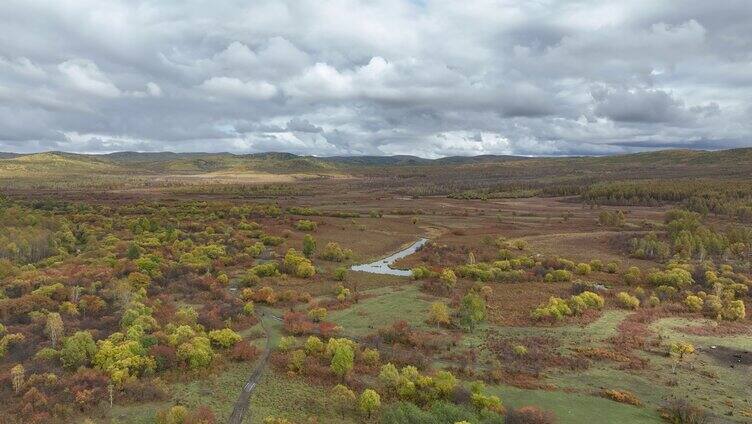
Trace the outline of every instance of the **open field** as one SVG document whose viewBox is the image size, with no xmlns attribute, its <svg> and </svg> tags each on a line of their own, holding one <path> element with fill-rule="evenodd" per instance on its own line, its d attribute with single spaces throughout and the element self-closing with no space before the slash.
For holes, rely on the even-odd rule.
<svg viewBox="0 0 752 424">
<path fill-rule="evenodd" d="M 663 152 L 621 158 L 513 159 L 364 164 L 342 159 L 287 156 L 177 155 L 121 155 L 98 157 L 50 154 L 0 159 L 0 178 L 5 178 L 0 206 L 0 392 L 4 422 L 225 422 L 269 340 L 272 354 L 251 394 L 245 422 L 260 423 L 269 416 L 296 422 L 451 422 L 458 416 L 473 423 L 502 422 L 510 412 L 529 405 L 551 413 L 557 423 L 607 422 L 654 423 L 682 414 L 704 415 L 712 422 L 751 422 L 752 322 L 748 316 L 752 235 L 747 214 L 752 192 L 735 178 L 750 170 L 747 151 L 735 153 Z M 348 271 L 350 266 L 384 258 L 424 236 L 431 240 L 421 250 L 396 262 L 395 267 L 413 270 L 411 278 Z M 368 414 L 355 399 L 330 395 L 339 383 L 358 396 L 370 388 L 381 400 Z M 660 183 L 641 181 L 645 170 L 660 165 Z M 62 173 L 67 166 L 81 176 Z"/>
</svg>

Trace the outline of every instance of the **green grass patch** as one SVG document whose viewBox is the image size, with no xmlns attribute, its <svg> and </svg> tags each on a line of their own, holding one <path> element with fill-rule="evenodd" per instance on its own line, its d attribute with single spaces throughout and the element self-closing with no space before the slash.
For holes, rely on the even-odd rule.
<svg viewBox="0 0 752 424">
<path fill-rule="evenodd" d="M 345 335 L 356 336 L 361 336 L 371 333 L 380 327 L 389 326 L 395 321 L 404 320 L 415 328 L 424 329 L 428 328 L 424 321 L 427 317 L 430 302 L 421 298 L 424 296 L 416 285 L 411 285 L 400 288 L 386 288 L 374 290 L 367 292 L 371 297 L 364 299 L 348 308 L 343 310 L 331 312 L 327 320 L 334 322 L 343 327 Z"/>
<path fill-rule="evenodd" d="M 262 423 L 264 419 L 269 416 L 283 417 L 297 423 L 309 422 L 309 418 L 314 417 L 318 423 L 348 423 L 359 422 L 362 417 L 358 416 L 352 411 L 343 419 L 327 395 L 327 389 L 310 385 L 296 378 L 276 373 L 270 367 L 261 378 L 251 397 L 250 405 L 244 423 Z"/>
<path fill-rule="evenodd" d="M 506 386 L 489 386 L 488 391 L 501 397 L 504 404 L 507 408 L 517 408 L 529 405 L 534 405 L 553 412 L 556 416 L 558 424 L 609 423 L 661 423 L 659 416 L 654 410 L 620 403 L 598 397 L 575 393 L 568 393 L 561 391 L 527 390 Z"/>
</svg>

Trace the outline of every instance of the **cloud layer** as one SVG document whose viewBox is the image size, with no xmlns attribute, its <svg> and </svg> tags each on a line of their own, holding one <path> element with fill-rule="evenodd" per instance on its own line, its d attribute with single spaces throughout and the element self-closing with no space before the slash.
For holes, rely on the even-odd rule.
<svg viewBox="0 0 752 424">
<path fill-rule="evenodd" d="M 559 155 L 616 153 L 672 147 L 719 148 L 752 146 L 752 9 L 746 0 L 660 2 L 641 0 L 627 2 L 478 0 L 469 2 L 443 1 L 281 0 L 189 2 L 76 0 L 70 1 L 4 0 L 0 8 L 0 150 L 23 152 L 50 150 L 101 152 L 120 150 L 257 152 L 270 150 L 319 155 L 412 154 L 428 157 L 483 154 Z"/>
</svg>

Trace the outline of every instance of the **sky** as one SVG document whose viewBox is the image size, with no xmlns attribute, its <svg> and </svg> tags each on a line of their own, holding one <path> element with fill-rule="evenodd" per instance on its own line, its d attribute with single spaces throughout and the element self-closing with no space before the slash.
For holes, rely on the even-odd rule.
<svg viewBox="0 0 752 424">
<path fill-rule="evenodd" d="M 698 1 L 481 0 L 475 1 L 388 0 L 210 1 L 1 0 L 0 5 L 0 151 L 31 152 L 56 150 L 89 153 L 120 151 L 187 151 L 247 153 L 277 151 L 320 156 L 409 154 L 425 157 L 490 154 L 539 155 L 601 155 L 670 148 L 720 149 L 752 146 L 752 6 L 748 0 Z"/>
</svg>

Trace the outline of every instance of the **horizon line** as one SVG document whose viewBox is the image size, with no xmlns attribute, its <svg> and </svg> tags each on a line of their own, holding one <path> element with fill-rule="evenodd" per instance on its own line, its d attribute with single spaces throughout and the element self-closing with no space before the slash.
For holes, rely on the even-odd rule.
<svg viewBox="0 0 752 424">
<path fill-rule="evenodd" d="M 272 154 L 286 154 L 301 157 L 308 157 L 321 159 L 340 158 L 362 158 L 366 157 L 385 158 L 406 157 L 427 160 L 438 160 L 450 158 L 506 157 L 529 158 L 564 158 L 621 156 L 666 152 L 684 151 L 697 152 L 715 152 L 752 149 L 751 147 L 738 147 L 714 149 L 705 149 L 680 147 L 674 148 L 660 148 L 652 150 L 643 150 L 635 152 L 626 152 L 595 154 L 530 155 L 503 153 L 483 153 L 475 155 L 456 155 L 428 157 L 406 154 L 349 154 L 345 154 L 326 156 L 320 156 L 309 154 L 302 154 L 285 151 L 278 151 L 274 150 L 243 153 L 238 153 L 227 151 L 216 152 L 198 151 L 186 151 L 178 152 L 169 150 L 155 151 L 120 150 L 105 152 L 85 152 L 58 150 L 50 150 L 34 152 L 23 152 L 1 151 L 0 155 L 7 154 L 21 156 L 28 156 L 42 154 L 67 154 L 87 156 L 104 156 L 127 153 L 138 154 L 164 154 L 187 155 L 221 155 L 246 156 Z"/>
</svg>

